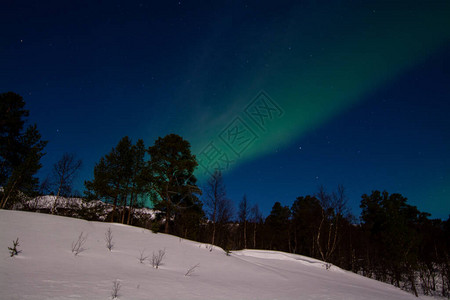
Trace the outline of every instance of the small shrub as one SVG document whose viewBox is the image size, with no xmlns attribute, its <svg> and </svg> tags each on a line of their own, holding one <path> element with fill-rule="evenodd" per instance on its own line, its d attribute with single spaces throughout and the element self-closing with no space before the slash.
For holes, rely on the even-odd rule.
<svg viewBox="0 0 450 300">
<path fill-rule="evenodd" d="M 190 276 L 194 273 L 195 269 L 199 267 L 199 263 L 189 268 L 185 274 L 185 276 Z"/>
<path fill-rule="evenodd" d="M 13 257 L 18 254 L 22 252 L 16 248 L 19 246 L 20 246 L 18 237 L 15 242 L 14 240 L 13 243 L 13 247 L 8 247 L 9 253 L 10 251 L 10 256 Z"/>
<path fill-rule="evenodd" d="M 160 229 L 161 224 L 157 221 L 151 223 L 151 227 L 150 228 L 153 233 L 157 233 L 161 230 Z"/>
<path fill-rule="evenodd" d="M 76 256 L 80 253 L 86 250 L 84 247 L 84 245 L 87 239 L 87 235 L 85 236 L 84 237 L 83 232 L 81 232 L 76 241 L 72 242 L 72 253 Z"/>
<path fill-rule="evenodd" d="M 148 259 L 149 256 L 145 255 L 145 249 L 140 251 L 140 256 L 138 258 L 140 263 L 142 263 L 147 259 Z"/>
<path fill-rule="evenodd" d="M 114 282 L 113 280 L 113 285 L 111 293 L 112 299 L 117 299 L 119 295 L 120 287 L 121 289 L 121 284 L 119 280 L 115 280 Z"/>
<path fill-rule="evenodd" d="M 159 250 L 157 254 L 156 254 L 153 252 L 151 263 L 152 263 L 152 267 L 156 268 L 157 270 L 159 266 L 160 266 L 163 259 L 165 255 L 165 249 L 163 250 Z"/>
<path fill-rule="evenodd" d="M 112 250 L 114 246 L 113 239 L 112 231 L 110 226 L 105 234 L 106 247 L 109 249 L 110 252 Z"/>
</svg>

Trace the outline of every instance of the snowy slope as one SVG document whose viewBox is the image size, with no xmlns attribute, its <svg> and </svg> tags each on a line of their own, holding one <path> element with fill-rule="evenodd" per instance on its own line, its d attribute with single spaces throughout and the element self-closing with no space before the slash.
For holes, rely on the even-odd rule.
<svg viewBox="0 0 450 300">
<path fill-rule="evenodd" d="M 36 213 L 0 210 L 0 299 L 110 299 L 114 279 L 120 281 L 119 299 L 342 299 L 417 299 L 412 295 L 391 286 L 336 268 L 326 271 L 321 261 L 302 256 L 273 251 L 251 250 L 236 251 L 227 257 L 222 249 L 214 247 L 210 252 L 208 245 L 198 243 L 163 234 L 156 234 L 144 229 L 117 224 L 102 223 Z M 152 253 L 165 248 L 166 255 L 160 268 L 155 270 L 147 260 L 143 265 L 139 261 L 140 251 L 144 250 L 150 257 Z M 87 235 L 85 250 L 76 256 L 71 252 L 71 245 L 82 232 Z M 105 233 L 110 226 L 115 246 L 111 252 L 105 247 Z M 11 258 L 7 249 L 18 236 L 20 255 Z M 191 276 L 185 276 L 186 271 L 195 264 L 200 264 Z"/>
</svg>

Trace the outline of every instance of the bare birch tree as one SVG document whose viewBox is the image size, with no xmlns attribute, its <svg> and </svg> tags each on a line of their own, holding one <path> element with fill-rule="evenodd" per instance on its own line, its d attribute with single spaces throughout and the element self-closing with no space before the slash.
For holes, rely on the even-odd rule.
<svg viewBox="0 0 450 300">
<path fill-rule="evenodd" d="M 208 216 L 212 224 L 213 229 L 212 230 L 211 244 L 213 245 L 215 244 L 216 228 L 216 224 L 219 218 L 219 209 L 223 206 L 222 202 L 224 202 L 226 198 L 226 192 L 225 187 L 223 183 L 223 178 L 221 172 L 216 170 L 211 176 L 207 183 L 206 189 L 205 206 L 208 211 Z"/>
<path fill-rule="evenodd" d="M 340 224 L 347 208 L 344 186 L 338 185 L 337 191 L 331 194 L 328 194 L 323 186 L 320 186 L 316 197 L 320 202 L 322 214 L 320 224 L 318 228 L 316 241 L 319 252 L 323 261 L 328 263 L 331 257 L 336 249 L 340 232 Z M 329 266 L 327 263 L 327 269 Z"/>
<path fill-rule="evenodd" d="M 240 225 L 242 226 L 243 234 L 244 248 L 247 248 L 247 224 L 249 216 L 250 211 L 246 195 L 244 195 L 242 200 L 240 201 L 238 214 Z"/>
<path fill-rule="evenodd" d="M 67 196 L 71 193 L 72 189 L 73 180 L 75 176 L 77 171 L 81 168 L 82 161 L 76 159 L 74 154 L 65 153 L 58 162 L 54 164 L 53 169 L 53 179 L 55 187 L 56 193 L 55 200 L 51 210 L 52 214 L 54 214 L 58 205 L 58 201 L 60 196 Z"/>
</svg>

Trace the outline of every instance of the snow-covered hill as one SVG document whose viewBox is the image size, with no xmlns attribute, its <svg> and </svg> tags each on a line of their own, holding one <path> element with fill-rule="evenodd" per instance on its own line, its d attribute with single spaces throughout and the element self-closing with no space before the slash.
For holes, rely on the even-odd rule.
<svg viewBox="0 0 450 300">
<path fill-rule="evenodd" d="M 307 257 L 280 252 L 256 250 L 235 251 L 229 257 L 222 249 L 160 233 L 156 234 L 144 229 L 117 224 L 104 223 L 29 212 L 0 210 L 0 299 L 110 299 L 114 280 L 121 284 L 118 299 L 343 299 L 417 299 L 412 295 L 392 286 L 333 267 L 329 271 L 324 268 L 323 262 Z M 152 267 L 150 261 L 138 262 L 142 253 L 151 259 L 153 251 L 166 250 L 161 266 L 157 269 Z M 76 241 L 81 233 L 87 237 L 84 246 L 85 250 L 76 255 L 72 252 L 72 243 Z M 106 248 L 105 235 L 109 227 L 112 231 L 114 247 L 111 252 Z M 11 257 L 7 248 L 19 237 L 19 255 Z M 188 269 L 198 264 L 190 276 L 185 276 Z"/>
</svg>

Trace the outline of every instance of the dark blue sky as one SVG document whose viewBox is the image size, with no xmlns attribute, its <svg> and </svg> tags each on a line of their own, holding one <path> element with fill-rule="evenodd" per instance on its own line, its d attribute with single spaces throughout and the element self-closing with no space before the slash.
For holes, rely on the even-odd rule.
<svg viewBox="0 0 450 300">
<path fill-rule="evenodd" d="M 349 202 L 358 216 L 360 196 L 373 190 L 386 190 L 392 193 L 401 193 L 408 198 L 410 203 L 427 212 L 432 212 L 435 217 L 447 218 L 450 210 L 450 187 L 449 183 L 450 161 L 450 119 L 448 115 L 450 108 L 450 87 L 449 76 L 450 64 L 448 48 L 412 69 L 396 80 L 374 91 L 352 108 L 320 126 L 309 131 L 305 136 L 295 140 L 292 144 L 282 149 L 277 149 L 265 157 L 243 165 L 227 176 L 227 181 L 232 182 L 233 197 L 238 199 L 241 191 L 246 190 L 248 199 L 277 199 L 289 206 L 297 196 L 315 193 L 320 185 L 324 185 L 331 192 L 339 183 L 345 186 Z M 241 181 L 232 180 L 240 175 Z M 265 208 L 270 211 L 269 202 Z"/>
<path fill-rule="evenodd" d="M 0 92 L 13 91 L 23 96 L 30 111 L 30 122 L 36 122 L 44 138 L 49 140 L 40 176 L 45 177 L 64 152 L 74 152 L 85 163 L 75 183 L 77 190 L 83 191 L 83 181 L 92 177 L 94 164 L 126 135 L 134 139 L 143 138 L 148 147 L 156 138 L 174 132 L 191 141 L 193 151 L 205 165 L 205 150 L 215 150 L 234 163 L 225 166 L 228 195 L 237 202 L 245 195 L 268 215 L 275 200 L 290 206 L 297 196 L 315 193 L 321 183 L 331 192 L 341 183 L 345 186 L 352 211 L 357 215 L 361 195 L 376 189 L 401 193 L 421 210 L 432 213 L 434 217 L 447 218 L 450 211 L 450 121 L 447 114 L 450 110 L 450 3 L 446 1 L 375 1 L 369 2 L 341 1 L 332 3 L 324 1 L 216 1 L 209 3 L 186 1 L 137 2 L 133 1 L 79 1 L 69 2 L 7 1 L 0 12 Z M 244 133 L 240 140 L 226 140 L 233 128 Z M 203 170 L 199 170 L 200 183 L 204 182 Z"/>
</svg>

